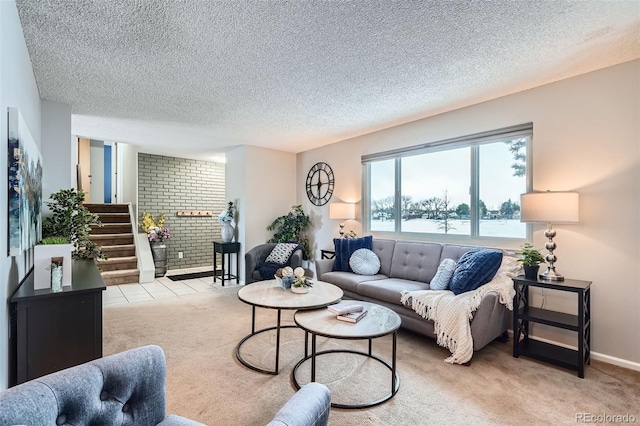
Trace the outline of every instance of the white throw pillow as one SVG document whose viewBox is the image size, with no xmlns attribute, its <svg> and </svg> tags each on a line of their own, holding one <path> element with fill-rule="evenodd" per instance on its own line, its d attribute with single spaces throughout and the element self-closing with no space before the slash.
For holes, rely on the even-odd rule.
<svg viewBox="0 0 640 426">
<path fill-rule="evenodd" d="M 363 248 L 354 251 L 349 260 L 349 265 L 356 274 L 369 276 L 377 274 L 381 265 L 378 256 L 373 251 Z"/>
<path fill-rule="evenodd" d="M 299 245 L 296 243 L 277 243 L 265 260 L 265 262 L 270 262 L 284 265 L 287 263 L 293 252 Z"/>
<path fill-rule="evenodd" d="M 443 290 L 447 289 L 452 276 L 455 270 L 457 263 L 452 259 L 444 258 L 440 264 L 435 275 L 430 283 L 430 289 L 435 290 Z"/>
</svg>

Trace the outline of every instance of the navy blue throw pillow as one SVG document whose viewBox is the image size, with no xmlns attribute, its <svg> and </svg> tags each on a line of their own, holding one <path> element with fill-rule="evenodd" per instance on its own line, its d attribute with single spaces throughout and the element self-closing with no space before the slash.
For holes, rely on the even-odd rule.
<svg viewBox="0 0 640 426">
<path fill-rule="evenodd" d="M 364 248 L 371 250 L 372 248 L 372 235 L 359 238 L 338 238 L 334 239 L 334 248 L 335 254 L 333 267 L 333 271 L 353 272 L 349 264 L 350 257 L 354 252 L 359 249 Z"/>
<path fill-rule="evenodd" d="M 503 254 L 501 251 L 478 248 L 474 248 L 466 253 L 459 259 L 449 285 L 450 290 L 456 295 L 476 289 L 492 280 L 501 265 Z"/>
</svg>

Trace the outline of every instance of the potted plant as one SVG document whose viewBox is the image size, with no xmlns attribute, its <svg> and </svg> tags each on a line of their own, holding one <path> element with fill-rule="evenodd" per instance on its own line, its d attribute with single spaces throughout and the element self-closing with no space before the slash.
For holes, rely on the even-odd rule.
<svg viewBox="0 0 640 426">
<path fill-rule="evenodd" d="M 218 222 L 222 224 L 221 233 L 221 237 L 223 242 L 227 243 L 232 241 L 235 234 L 235 227 L 230 223 L 234 220 L 236 209 L 236 207 L 232 201 L 229 201 L 226 208 L 221 212 L 218 218 Z"/>
<path fill-rule="evenodd" d="M 266 228 L 270 231 L 276 230 L 274 236 L 267 242 L 272 243 L 283 243 L 295 241 L 303 246 L 307 254 L 310 253 L 309 239 L 306 235 L 307 230 L 311 224 L 311 220 L 308 214 L 304 213 L 303 209 L 301 205 L 292 206 L 291 211 L 286 215 L 276 218 L 271 225 Z"/>
<path fill-rule="evenodd" d="M 301 267 L 297 267 L 294 271 L 294 280 L 291 285 L 291 291 L 294 293 L 299 293 L 303 294 L 308 292 L 310 287 L 312 287 L 312 283 L 304 276 L 305 270 Z"/>
<path fill-rule="evenodd" d="M 44 218 L 42 235 L 44 240 L 48 237 L 61 237 L 73 245 L 72 255 L 74 259 L 90 259 L 105 260 L 106 256 L 100 247 L 89 239 L 91 226 L 103 226 L 97 214 L 92 213 L 82 205 L 85 196 L 84 191 L 73 189 L 64 189 L 50 195 L 51 202 L 46 203 L 53 215 Z"/>
<path fill-rule="evenodd" d="M 520 257 L 519 261 L 522 262 L 524 268 L 525 276 L 530 279 L 537 279 L 540 264 L 545 262 L 545 259 L 539 251 L 533 245 L 529 243 L 525 243 L 522 247 L 520 253 Z"/>
<path fill-rule="evenodd" d="M 172 237 L 169 227 L 164 226 L 166 218 L 165 214 L 163 213 L 156 219 L 153 215 L 147 212 L 143 212 L 140 226 L 147 235 L 150 245 L 155 266 L 155 276 L 156 278 L 165 276 L 168 269 L 167 247 L 164 242 Z"/>
</svg>

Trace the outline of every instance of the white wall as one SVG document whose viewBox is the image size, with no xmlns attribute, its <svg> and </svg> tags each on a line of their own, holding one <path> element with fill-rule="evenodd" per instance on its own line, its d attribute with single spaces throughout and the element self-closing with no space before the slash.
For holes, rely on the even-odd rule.
<svg viewBox="0 0 640 426">
<path fill-rule="evenodd" d="M 16 6 L 14 1 L 0 1 L 0 77 L 0 154 L 0 170 L 7 171 L 7 107 L 18 108 L 25 120 L 33 138 L 42 153 L 41 138 L 41 103 L 21 27 Z M 0 200 L 4 200 L 0 209 L 0 300 L 4 301 L 0 305 L 0 391 L 8 386 L 8 332 L 9 324 L 6 300 L 12 295 L 21 280 L 32 266 L 31 252 L 26 252 L 21 256 L 7 257 L 7 219 L 6 201 L 8 196 L 6 185 L 0 185 Z M 43 157 L 43 173 L 47 173 L 47 161 Z"/>
<path fill-rule="evenodd" d="M 276 218 L 289 212 L 292 206 L 296 204 L 296 154 L 249 146 L 241 146 L 229 151 L 226 155 L 227 161 L 225 170 L 226 192 L 226 200 L 238 200 L 239 210 L 237 229 L 238 240 L 241 244 L 241 259 L 245 258 L 244 253 L 254 247 L 265 242 L 273 236 L 273 232 L 266 229 Z M 244 280 L 244 272 L 240 272 Z M 243 261 L 240 269 L 244 268 Z"/>
<path fill-rule="evenodd" d="M 91 203 L 104 203 L 104 141 L 92 140 L 90 142 L 90 193 Z"/>
<path fill-rule="evenodd" d="M 139 216 L 137 209 L 138 203 L 137 199 L 138 195 L 138 146 L 122 143 L 117 143 L 117 186 L 113 189 L 117 190 L 118 203 L 131 203 L 136 220 Z"/>
<path fill-rule="evenodd" d="M 71 137 L 71 105 L 48 101 L 42 101 L 42 108 L 41 112 L 42 122 L 41 126 L 42 132 L 42 145 L 41 152 L 44 164 L 42 192 L 43 196 L 43 213 L 49 211 L 44 203 L 49 199 L 49 195 L 62 189 L 76 188 L 76 174 L 77 150 L 72 150 Z"/>
<path fill-rule="evenodd" d="M 614 357 L 613 362 L 630 361 L 640 368 L 640 133 L 640 61 L 636 60 L 494 100 L 359 137 L 298 154 L 298 202 L 318 216 L 317 248 L 332 247 L 331 239 L 336 235 L 337 221 L 328 220 L 328 206 L 314 207 L 309 203 L 304 190 L 304 180 L 309 169 L 316 161 L 327 161 L 332 167 L 336 176 L 334 199 L 360 198 L 361 176 L 360 155 L 449 138 L 533 121 L 533 168 L 534 190 L 574 190 L 580 192 L 580 223 L 575 225 L 557 225 L 557 269 L 567 277 L 592 281 L 592 350 L 606 357 Z M 567 295 L 546 291 L 545 308 L 577 313 L 576 301 Z M 575 334 L 537 326 L 532 334 L 576 345 Z M 534 230 L 534 242 L 537 247 L 544 246 L 543 225 Z M 539 292 L 534 303 L 541 303 Z"/>
</svg>

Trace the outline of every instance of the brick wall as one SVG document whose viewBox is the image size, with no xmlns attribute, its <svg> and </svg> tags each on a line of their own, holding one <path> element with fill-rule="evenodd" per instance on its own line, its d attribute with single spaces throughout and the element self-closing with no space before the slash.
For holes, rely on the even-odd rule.
<svg viewBox="0 0 640 426">
<path fill-rule="evenodd" d="M 217 220 L 219 213 L 226 207 L 225 192 L 225 164 L 140 153 L 138 153 L 138 200 L 139 222 L 143 212 L 149 212 L 155 217 L 164 212 L 166 216 L 165 226 L 169 226 L 172 236 L 167 243 L 168 269 L 178 269 L 212 265 L 213 239 L 220 240 L 220 225 Z M 214 217 L 197 217 L 175 216 L 178 210 L 213 210 Z M 178 259 L 178 251 L 184 252 L 184 259 Z"/>
</svg>

